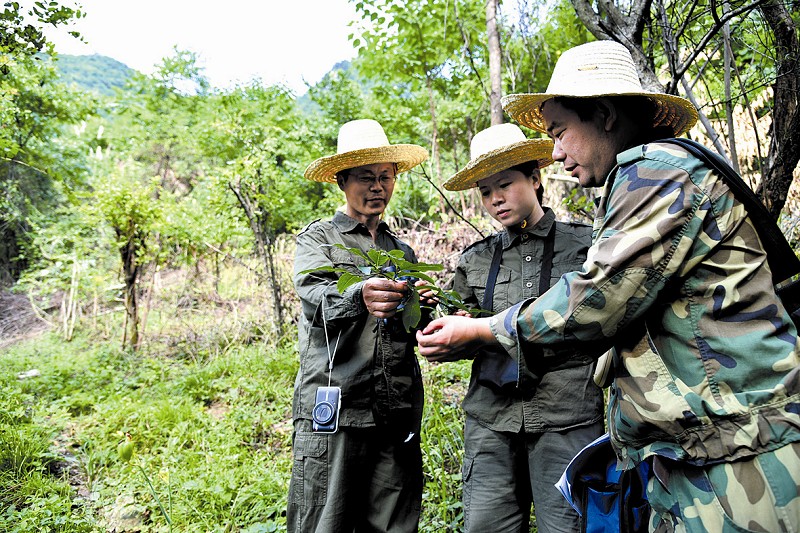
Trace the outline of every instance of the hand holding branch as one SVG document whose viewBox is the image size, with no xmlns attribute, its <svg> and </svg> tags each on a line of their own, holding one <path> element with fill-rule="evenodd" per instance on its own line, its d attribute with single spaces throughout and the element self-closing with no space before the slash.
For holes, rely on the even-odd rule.
<svg viewBox="0 0 800 533">
<path fill-rule="evenodd" d="M 488 318 L 469 318 L 461 316 L 450 315 L 435 320 L 428 324 L 424 329 L 417 332 L 417 338 L 420 354 L 432 362 L 453 361 L 470 357 L 479 348 L 489 345 L 500 345 L 491 331 Z"/>
</svg>

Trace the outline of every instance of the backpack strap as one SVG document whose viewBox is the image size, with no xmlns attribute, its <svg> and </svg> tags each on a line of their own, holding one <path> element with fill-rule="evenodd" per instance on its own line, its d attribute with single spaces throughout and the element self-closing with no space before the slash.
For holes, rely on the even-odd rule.
<svg viewBox="0 0 800 533">
<path fill-rule="evenodd" d="M 728 185 L 736 198 L 743 204 L 748 214 L 752 219 L 767 254 L 768 261 L 773 274 L 773 282 L 777 285 L 800 273 L 800 261 L 787 241 L 785 237 L 768 211 L 752 190 L 723 158 L 699 143 L 686 138 L 670 138 L 657 141 L 679 145 L 705 163 L 721 177 Z"/>
</svg>

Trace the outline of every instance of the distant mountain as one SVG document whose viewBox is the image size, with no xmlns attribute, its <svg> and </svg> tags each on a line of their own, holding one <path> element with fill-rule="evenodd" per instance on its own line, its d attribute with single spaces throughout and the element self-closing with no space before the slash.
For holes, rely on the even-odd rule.
<svg viewBox="0 0 800 533">
<path fill-rule="evenodd" d="M 68 85 L 74 85 L 83 90 L 94 91 L 104 95 L 114 95 L 114 89 L 123 87 L 136 71 L 122 63 L 108 56 L 96 55 L 58 55 L 56 65 L 61 75 L 62 81 Z"/>
<path fill-rule="evenodd" d="M 296 102 L 301 110 L 302 111 L 309 115 L 315 113 L 319 108 L 316 103 L 313 102 L 307 90 L 301 97 L 296 98 Z M 327 75 L 335 71 L 343 71 L 347 73 L 351 71 L 351 62 L 348 60 L 344 60 L 336 63 L 326 74 Z"/>
</svg>

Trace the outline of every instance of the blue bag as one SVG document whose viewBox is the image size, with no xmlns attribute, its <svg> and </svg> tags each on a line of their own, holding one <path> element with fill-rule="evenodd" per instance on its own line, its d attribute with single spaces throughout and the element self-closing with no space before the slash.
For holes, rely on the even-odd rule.
<svg viewBox="0 0 800 533">
<path fill-rule="evenodd" d="M 646 488 L 650 470 L 649 463 L 643 462 L 628 470 L 618 470 L 616 454 L 612 448 L 608 432 L 588 445 L 573 458 L 556 486 L 580 516 L 581 533 L 606 533 L 610 532 L 633 533 L 647 532 L 650 513 L 650 506 L 647 500 Z"/>
</svg>

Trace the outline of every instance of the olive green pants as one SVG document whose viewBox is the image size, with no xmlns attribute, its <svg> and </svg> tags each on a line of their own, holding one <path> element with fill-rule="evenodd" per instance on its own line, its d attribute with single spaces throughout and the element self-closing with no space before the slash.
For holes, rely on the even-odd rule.
<svg viewBox="0 0 800 533">
<path fill-rule="evenodd" d="M 287 532 L 417 532 L 420 514 L 422 490 L 422 463 L 419 435 L 406 442 L 387 436 L 387 432 L 379 428 L 357 428 L 341 427 L 337 433 L 329 434 L 312 433 L 309 420 L 295 421 L 295 432 L 293 438 L 293 467 L 289 490 L 287 514 Z"/>
<path fill-rule="evenodd" d="M 574 456 L 587 444 L 603 433 L 603 421 L 566 430 L 531 434 L 497 432 L 483 426 L 468 415 L 465 427 L 465 449 L 463 469 L 463 499 L 465 514 L 466 531 L 475 533 L 528 532 L 531 506 L 535 508 L 536 526 L 539 533 L 573 533 L 579 530 L 579 516 L 554 485 Z"/>
</svg>

